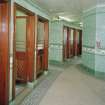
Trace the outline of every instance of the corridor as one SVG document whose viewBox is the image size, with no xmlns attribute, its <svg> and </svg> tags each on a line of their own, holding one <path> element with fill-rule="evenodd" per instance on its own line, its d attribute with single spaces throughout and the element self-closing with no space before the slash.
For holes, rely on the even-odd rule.
<svg viewBox="0 0 105 105">
<path fill-rule="evenodd" d="M 49 65 L 50 70 L 48 75 L 44 77 L 44 80 L 41 80 L 41 81 L 37 87 L 24 99 L 20 105 L 105 105 L 105 82 L 99 78 L 96 77 L 86 72 L 83 72 L 82 68 L 80 66 L 80 62 L 81 64 L 80 58 L 77 62 L 77 59 L 73 59 L 73 60 L 68 61 L 65 63 L 58 66 L 56 65 Z"/>
<path fill-rule="evenodd" d="M 0 105 L 105 105 L 105 0 L 0 0 Z"/>
</svg>

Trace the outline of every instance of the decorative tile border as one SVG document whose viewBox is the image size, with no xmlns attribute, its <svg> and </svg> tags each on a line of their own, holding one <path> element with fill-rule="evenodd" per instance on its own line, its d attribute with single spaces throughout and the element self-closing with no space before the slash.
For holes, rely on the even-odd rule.
<svg viewBox="0 0 105 105">
<path fill-rule="evenodd" d="M 104 55 L 105 57 L 105 50 L 100 49 L 96 49 L 95 54 L 100 55 Z"/>
<path fill-rule="evenodd" d="M 86 65 L 80 64 L 76 66 L 78 67 L 77 68 L 83 72 L 90 75 L 102 80 L 105 80 L 105 72 L 103 72 L 95 71 L 95 69 L 91 69 L 91 68 L 84 66 Z"/>
<path fill-rule="evenodd" d="M 93 48 L 89 47 L 91 48 L 87 47 L 83 47 L 82 50 L 84 52 L 92 54 L 105 56 L 105 50 L 103 49 L 97 49 Z"/>
<path fill-rule="evenodd" d="M 82 47 L 82 51 L 85 52 L 95 54 L 95 49 L 86 47 Z"/>
<path fill-rule="evenodd" d="M 59 44 L 55 43 L 56 44 L 52 43 L 48 46 L 52 49 L 52 48 L 55 49 L 63 49 L 63 45 L 58 43 Z"/>
</svg>

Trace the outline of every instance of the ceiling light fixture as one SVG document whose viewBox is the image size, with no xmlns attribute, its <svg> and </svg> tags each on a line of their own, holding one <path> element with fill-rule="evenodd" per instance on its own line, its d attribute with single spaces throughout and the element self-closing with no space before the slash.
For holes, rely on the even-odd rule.
<svg viewBox="0 0 105 105">
<path fill-rule="evenodd" d="M 83 27 L 83 23 L 81 22 L 79 23 L 80 27 Z"/>
<path fill-rule="evenodd" d="M 60 16 L 59 17 L 60 20 L 64 20 L 69 22 L 73 22 L 74 20 L 66 17 Z"/>
<path fill-rule="evenodd" d="M 81 22 L 78 24 L 83 25 L 83 23 Z"/>
</svg>

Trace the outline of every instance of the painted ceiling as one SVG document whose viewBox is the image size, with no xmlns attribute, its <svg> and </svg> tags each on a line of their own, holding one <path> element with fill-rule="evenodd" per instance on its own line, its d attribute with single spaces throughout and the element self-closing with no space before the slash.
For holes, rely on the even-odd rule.
<svg viewBox="0 0 105 105">
<path fill-rule="evenodd" d="M 46 10 L 53 16 L 64 16 L 68 18 L 72 19 L 76 21 L 81 21 L 82 17 L 82 12 L 86 10 L 95 6 L 97 5 L 95 4 L 101 4 L 105 3 L 105 0 L 32 0 L 33 2 L 34 3 L 38 5 Z"/>
</svg>

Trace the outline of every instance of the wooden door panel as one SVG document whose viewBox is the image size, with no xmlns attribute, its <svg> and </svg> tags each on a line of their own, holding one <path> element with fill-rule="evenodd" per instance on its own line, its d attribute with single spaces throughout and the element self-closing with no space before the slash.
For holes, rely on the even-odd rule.
<svg viewBox="0 0 105 105">
<path fill-rule="evenodd" d="M 70 29 L 70 55 L 68 56 L 73 57 L 73 36 L 74 30 L 72 29 Z"/>
<path fill-rule="evenodd" d="M 79 33 L 80 34 L 79 41 L 80 41 L 79 46 L 80 46 L 79 49 L 80 47 L 79 54 L 80 56 L 82 53 L 82 30 L 80 30 Z"/>
<path fill-rule="evenodd" d="M 9 41 L 8 36 L 9 38 L 9 5 L 7 3 L 4 3 L 0 4 L 0 105 L 8 105 L 9 97 Z"/>
<path fill-rule="evenodd" d="M 27 82 L 27 57 L 26 52 L 16 52 L 16 80 L 22 82 Z"/>
<path fill-rule="evenodd" d="M 27 50 L 26 45 L 27 47 L 26 42 L 27 38 L 26 40 L 27 34 L 27 18 L 25 17 L 16 17 L 16 44 L 15 59 L 15 64 L 16 68 L 15 66 L 16 70 L 15 68 L 16 72 L 16 81 L 23 82 L 27 82 L 27 66 L 28 68 L 27 62 L 28 58 L 27 60 Z"/>
<path fill-rule="evenodd" d="M 68 26 L 67 31 L 67 58 L 71 57 L 70 56 L 70 31 Z"/>
<path fill-rule="evenodd" d="M 65 26 L 63 30 L 64 32 L 64 59 L 68 58 L 67 57 L 67 28 Z"/>
<path fill-rule="evenodd" d="M 70 32 L 69 27 L 64 27 L 64 59 L 65 59 L 69 58 L 70 54 Z"/>
<path fill-rule="evenodd" d="M 38 49 L 37 60 L 37 75 L 43 72 L 44 68 L 44 53 L 43 49 L 39 50 Z"/>
<path fill-rule="evenodd" d="M 48 70 L 48 51 L 49 45 L 48 47 L 49 41 L 49 22 L 47 21 L 45 22 L 44 23 L 45 30 L 44 28 L 45 32 L 44 38 L 45 36 L 44 43 L 44 59 L 43 57 L 44 61 L 44 70 Z"/>
<path fill-rule="evenodd" d="M 35 16 L 28 16 L 28 20 L 27 29 L 27 55 L 28 59 L 27 57 L 28 71 L 28 79 L 30 82 L 34 81 L 34 58 L 35 54 L 34 56 L 35 42 L 35 26 L 36 28 L 35 23 Z"/>
<path fill-rule="evenodd" d="M 73 55 L 76 56 L 77 56 L 77 47 L 78 49 L 77 44 L 77 33 L 76 35 L 77 30 L 75 29 L 74 30 L 73 42 Z"/>
<path fill-rule="evenodd" d="M 48 70 L 48 47 L 45 47 L 44 50 L 44 70 Z"/>
</svg>

